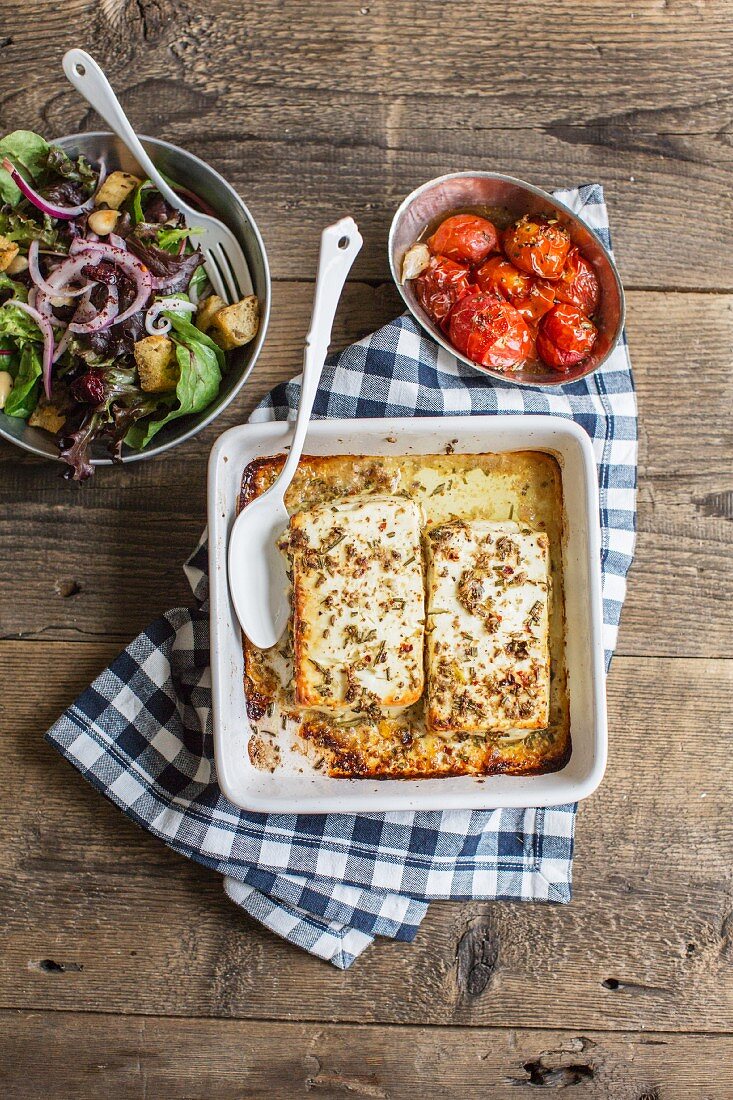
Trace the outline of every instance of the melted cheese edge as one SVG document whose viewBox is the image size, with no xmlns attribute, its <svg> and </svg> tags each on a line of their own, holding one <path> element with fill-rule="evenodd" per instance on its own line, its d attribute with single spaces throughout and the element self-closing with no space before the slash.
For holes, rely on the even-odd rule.
<svg viewBox="0 0 733 1100">
<path fill-rule="evenodd" d="M 244 639 L 246 703 L 251 724 L 249 751 L 254 766 L 267 766 L 256 751 L 262 744 L 282 748 L 284 767 L 324 769 L 333 775 L 382 777 L 509 774 L 532 774 L 561 768 L 570 753 L 569 709 L 565 658 L 562 544 L 563 516 L 561 473 L 555 457 L 539 452 L 516 452 L 501 454 L 470 454 L 303 457 L 285 499 L 291 516 L 334 501 L 379 494 L 413 500 L 424 515 L 428 529 L 458 518 L 518 524 L 548 535 L 552 597 L 549 608 L 549 642 L 552 670 L 548 727 L 471 734 L 434 732 L 427 725 L 427 692 L 411 707 L 383 708 L 383 719 L 341 710 L 296 705 L 291 629 L 272 650 L 259 650 Z M 283 455 L 254 462 L 245 471 L 242 494 L 243 503 L 268 489 L 285 461 Z M 303 763 L 287 763 L 291 750 Z"/>
</svg>

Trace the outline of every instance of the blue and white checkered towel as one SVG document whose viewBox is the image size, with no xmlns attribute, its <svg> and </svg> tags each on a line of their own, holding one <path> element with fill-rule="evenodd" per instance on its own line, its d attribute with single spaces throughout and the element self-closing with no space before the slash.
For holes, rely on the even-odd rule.
<svg viewBox="0 0 733 1100">
<path fill-rule="evenodd" d="M 95 786 L 131 818 L 183 854 L 223 874 L 226 893 L 253 917 L 300 947 L 344 969 L 379 935 L 409 941 L 415 936 L 430 899 L 538 899 L 566 902 L 570 897 L 575 806 L 544 809 L 340 815 L 265 815 L 241 812 L 223 797 L 217 785 L 213 758 L 205 545 L 201 545 L 185 567 L 200 607 L 173 609 L 138 636 L 57 721 L 46 738 Z M 601 371 L 584 380 L 559 388 L 536 389 L 503 385 L 458 362 L 427 336 L 405 315 L 333 358 L 324 372 L 314 412 L 315 417 L 343 417 L 513 413 L 548 413 L 577 419 L 593 440 L 600 483 L 605 646 L 609 662 L 614 645 L 635 540 L 636 406 L 626 344 L 619 345 Z M 558 194 L 608 242 L 607 212 L 600 186 L 589 186 Z M 293 414 L 300 390 L 297 381 L 278 387 L 253 415 L 252 420 L 285 419 Z"/>
</svg>

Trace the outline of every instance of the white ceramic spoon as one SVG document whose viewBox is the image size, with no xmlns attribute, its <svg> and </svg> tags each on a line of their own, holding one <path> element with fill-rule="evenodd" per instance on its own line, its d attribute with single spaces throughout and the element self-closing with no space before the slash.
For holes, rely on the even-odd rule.
<svg viewBox="0 0 733 1100">
<path fill-rule="evenodd" d="M 236 612 L 244 632 L 253 644 L 263 649 L 276 645 L 290 617 L 290 589 L 283 556 L 275 542 L 288 525 L 289 517 L 284 501 L 284 495 L 294 476 L 303 448 L 313 406 L 329 344 L 336 308 L 348 273 L 362 245 L 362 239 L 353 218 L 345 218 L 322 231 L 319 262 L 310 330 L 306 339 L 300 399 L 290 451 L 280 475 L 268 491 L 251 502 L 235 520 L 230 537 L 228 553 L 229 588 Z"/>
</svg>

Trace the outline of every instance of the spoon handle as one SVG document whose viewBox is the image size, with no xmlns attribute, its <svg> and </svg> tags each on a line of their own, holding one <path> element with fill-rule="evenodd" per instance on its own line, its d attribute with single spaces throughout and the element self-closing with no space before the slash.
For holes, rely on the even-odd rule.
<svg viewBox="0 0 733 1100">
<path fill-rule="evenodd" d="M 302 451 L 324 363 L 330 342 L 334 317 L 343 287 L 352 265 L 362 246 L 363 240 L 353 219 L 346 217 L 325 229 L 321 236 L 319 262 L 310 329 L 306 341 L 300 398 L 293 440 L 285 466 L 280 476 L 283 484 L 287 484 L 295 470 Z"/>
<path fill-rule="evenodd" d="M 134 157 L 145 174 L 149 177 L 166 200 L 178 210 L 182 205 L 182 201 L 162 178 L 133 129 L 104 73 L 96 61 L 85 51 L 76 48 L 68 51 L 63 58 L 64 72 L 70 82 L 105 121 Z"/>
</svg>

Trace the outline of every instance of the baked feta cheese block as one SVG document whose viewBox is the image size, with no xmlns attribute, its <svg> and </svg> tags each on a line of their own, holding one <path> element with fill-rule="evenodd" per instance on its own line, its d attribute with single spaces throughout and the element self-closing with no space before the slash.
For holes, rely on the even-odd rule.
<svg viewBox="0 0 733 1100">
<path fill-rule="evenodd" d="M 417 701 L 423 692 L 424 588 L 420 537 L 421 515 L 418 505 L 406 498 L 374 495 L 331 501 L 292 515 L 286 547 L 292 559 L 294 682 L 296 704 L 306 707 L 347 709 L 379 718 L 382 708 L 405 707 Z"/>
<path fill-rule="evenodd" d="M 550 677 L 548 604 L 550 595 L 548 536 L 515 523 L 456 520 L 434 527 L 427 534 L 427 725 L 433 732 L 446 734 L 502 732 L 545 728 L 549 720 Z"/>
</svg>

